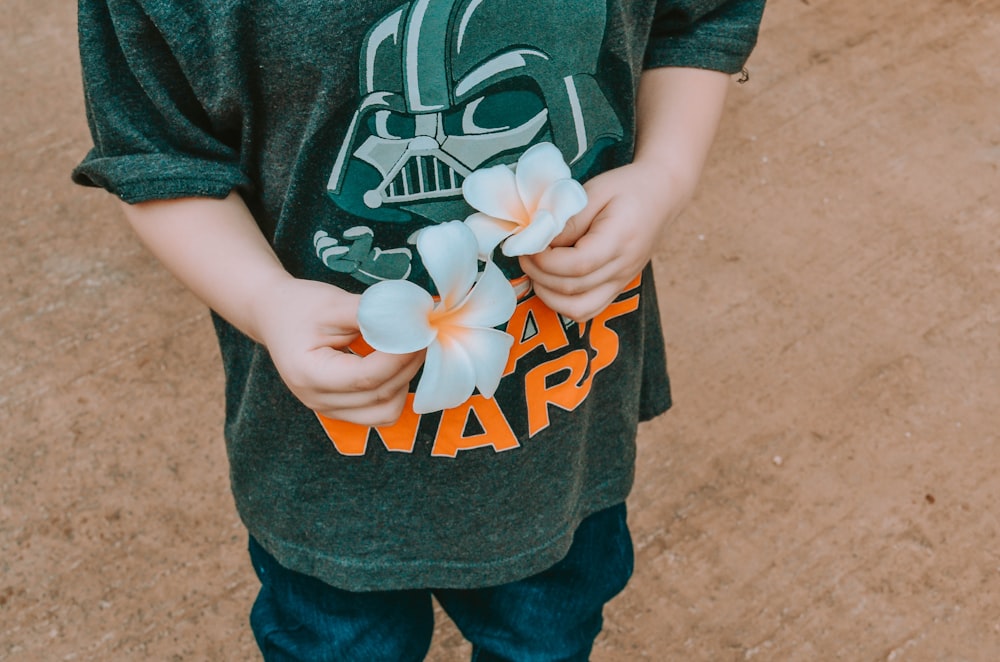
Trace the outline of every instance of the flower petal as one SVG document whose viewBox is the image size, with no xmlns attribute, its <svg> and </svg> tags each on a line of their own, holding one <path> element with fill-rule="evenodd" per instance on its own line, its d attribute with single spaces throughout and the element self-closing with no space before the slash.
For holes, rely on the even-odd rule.
<svg viewBox="0 0 1000 662">
<path fill-rule="evenodd" d="M 487 262 L 484 270 L 479 279 L 467 298 L 455 308 L 455 315 L 449 328 L 453 326 L 487 328 L 499 326 L 509 321 L 516 307 L 516 294 L 513 288 L 500 269 L 493 262 Z"/>
<path fill-rule="evenodd" d="M 460 221 L 452 221 L 423 229 L 417 236 L 416 245 L 421 259 L 436 287 L 443 306 L 449 309 L 464 299 L 473 285 L 478 274 L 478 243 L 475 235 L 469 227 Z"/>
<path fill-rule="evenodd" d="M 524 152 L 518 161 L 515 172 L 516 185 L 521 199 L 529 214 L 540 208 L 540 203 L 544 193 L 553 183 L 559 180 L 572 178 L 571 172 L 565 161 L 561 152 L 554 144 L 545 142 L 535 145 Z"/>
<path fill-rule="evenodd" d="M 521 227 L 518 224 L 481 213 L 474 213 L 464 220 L 476 236 L 479 248 L 479 259 L 487 261 L 498 244 Z"/>
<path fill-rule="evenodd" d="M 554 217 L 564 225 L 569 218 L 583 210 L 587 206 L 588 199 L 584 187 L 574 179 L 564 179 L 555 182 L 544 192 L 539 204 L 539 208 L 547 210 L 552 213 Z"/>
<path fill-rule="evenodd" d="M 358 309 L 358 323 L 363 337 L 370 346 L 379 351 L 398 354 L 413 352 L 427 347 L 434 339 L 437 332 L 428 324 L 428 316 L 434 305 L 432 297 L 419 286 L 408 281 L 383 281 L 369 287 L 362 295 Z"/>
<path fill-rule="evenodd" d="M 548 247 L 554 237 L 560 233 L 565 225 L 565 219 L 560 223 L 548 210 L 539 210 L 528 227 L 507 239 L 502 246 L 502 253 L 509 257 L 513 257 L 538 253 Z"/>
<path fill-rule="evenodd" d="M 466 200 L 473 208 L 490 216 L 522 224 L 527 222 L 529 215 L 519 195 L 514 173 L 505 164 L 477 170 L 470 174 L 461 187 Z"/>
<path fill-rule="evenodd" d="M 424 414 L 458 406 L 471 396 L 475 387 L 476 373 L 473 361 L 460 344 L 441 336 L 428 346 L 422 374 L 414 396 L 413 407 L 415 413 Z"/>
<path fill-rule="evenodd" d="M 514 338 L 505 332 L 490 328 L 468 328 L 451 339 L 462 346 L 468 356 L 472 357 L 475 374 L 475 384 L 484 397 L 491 398 L 497 389 L 506 366 Z"/>
</svg>

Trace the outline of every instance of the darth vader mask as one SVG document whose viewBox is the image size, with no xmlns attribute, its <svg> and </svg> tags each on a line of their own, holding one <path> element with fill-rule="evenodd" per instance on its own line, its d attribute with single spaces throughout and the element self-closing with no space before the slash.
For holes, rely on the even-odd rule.
<svg viewBox="0 0 1000 662">
<path fill-rule="evenodd" d="M 367 34 L 360 53 L 360 102 L 338 154 L 328 184 L 328 194 L 340 208 L 364 219 L 399 223 L 420 220 L 439 222 L 465 217 L 469 210 L 461 196 L 461 184 L 474 169 L 513 162 L 530 145 L 547 140 L 558 146 L 577 177 L 585 171 L 604 147 L 622 138 L 621 123 L 594 77 L 606 24 L 605 0 L 581 0 L 570 5 L 559 0 L 534 0 L 528 10 L 520 0 L 412 0 L 382 19 Z"/>
</svg>

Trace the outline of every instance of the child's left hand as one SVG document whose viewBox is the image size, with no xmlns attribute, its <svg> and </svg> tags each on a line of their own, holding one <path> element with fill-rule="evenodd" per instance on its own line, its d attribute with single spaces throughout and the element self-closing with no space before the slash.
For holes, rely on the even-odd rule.
<svg viewBox="0 0 1000 662">
<path fill-rule="evenodd" d="M 636 162 L 604 173 L 587 182 L 584 187 L 588 195 L 588 206 L 569 220 L 565 229 L 552 243 L 551 247 L 540 253 L 520 258 L 522 269 L 532 279 L 535 292 L 552 309 L 580 322 L 592 319 L 612 302 L 646 265 L 657 247 L 660 235 L 666 224 L 677 216 L 689 199 L 693 187 L 670 177 L 667 170 Z"/>
</svg>

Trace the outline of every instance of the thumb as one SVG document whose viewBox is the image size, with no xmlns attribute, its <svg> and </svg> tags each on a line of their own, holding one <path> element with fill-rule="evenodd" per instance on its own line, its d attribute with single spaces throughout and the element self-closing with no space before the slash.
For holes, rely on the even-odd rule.
<svg viewBox="0 0 1000 662">
<path fill-rule="evenodd" d="M 569 218 L 563 229 L 550 243 L 550 247 L 556 248 L 561 247 L 572 247 L 588 230 L 593 219 L 594 211 L 588 207 L 579 213 Z"/>
<path fill-rule="evenodd" d="M 561 233 L 554 238 L 550 245 L 552 247 L 573 247 L 579 239 L 588 233 L 596 218 L 608 203 L 608 196 L 603 187 L 597 185 L 599 177 L 583 185 L 589 198 L 586 206 L 578 213 L 570 217 Z"/>
<path fill-rule="evenodd" d="M 321 329 L 324 334 L 346 344 L 351 342 L 361 334 L 357 318 L 361 296 L 355 294 L 344 293 L 338 293 L 320 304 L 325 312 L 321 321 Z"/>
</svg>

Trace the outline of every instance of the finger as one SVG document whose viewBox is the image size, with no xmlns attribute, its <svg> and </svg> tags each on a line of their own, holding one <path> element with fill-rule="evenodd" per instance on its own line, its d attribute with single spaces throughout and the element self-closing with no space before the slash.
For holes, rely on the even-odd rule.
<svg viewBox="0 0 1000 662">
<path fill-rule="evenodd" d="M 408 364 L 389 380 L 372 388 L 359 388 L 351 390 L 344 390 L 338 386 L 338 390 L 332 390 L 328 384 L 320 382 L 293 390 L 296 396 L 309 408 L 322 412 L 338 411 L 344 412 L 382 406 L 406 395 L 413 377 L 421 364 L 419 360 L 411 364 Z"/>
<path fill-rule="evenodd" d="M 610 211 L 610 205 L 598 215 L 589 226 L 588 231 L 571 246 L 565 247 L 555 247 L 531 256 L 540 269 L 551 274 L 561 276 L 577 277 L 592 273 L 618 257 L 620 247 L 627 242 Z"/>
<path fill-rule="evenodd" d="M 586 236 L 573 247 L 551 248 L 535 255 L 527 256 L 526 261 L 536 273 L 543 273 L 555 277 L 576 278 L 585 276 L 599 269 L 608 262 L 614 259 L 613 247 L 606 245 L 602 245 L 596 242 L 589 242 Z"/>
<path fill-rule="evenodd" d="M 422 353 L 398 355 L 381 352 L 374 352 L 364 357 L 353 355 L 330 348 L 321 348 L 312 352 L 314 361 L 310 371 L 313 389 L 320 393 L 330 394 L 347 393 L 363 393 L 408 383 L 416 373 L 422 361 Z"/>
<path fill-rule="evenodd" d="M 374 352 L 361 359 L 362 364 L 358 372 L 355 376 L 354 392 L 373 392 L 381 391 L 387 388 L 394 389 L 400 388 L 405 389 L 421 367 L 424 359 L 424 351 L 408 354 L 398 355 L 381 352 Z"/>
<path fill-rule="evenodd" d="M 604 286 L 590 291 L 583 295 L 569 296 L 542 287 L 536 288 L 536 292 L 545 304 L 553 310 L 562 314 L 577 322 L 584 322 L 593 318 L 607 307 L 617 295 L 616 287 Z"/>
<path fill-rule="evenodd" d="M 332 394 L 326 393 L 314 394 L 310 397 L 302 398 L 303 402 L 310 408 L 335 418 L 347 421 L 352 412 L 360 412 L 383 408 L 406 397 L 409 390 L 407 383 L 393 388 L 386 387 L 374 391 L 351 393 L 340 393 Z M 335 415 L 329 412 L 340 412 Z"/>
<path fill-rule="evenodd" d="M 550 245 L 555 248 L 572 246 L 590 231 L 591 226 L 599 215 L 603 213 L 608 203 L 609 193 L 599 183 L 597 178 L 583 185 L 588 197 L 588 202 L 584 209 L 569 218 L 562 232 L 553 239 Z"/>
<path fill-rule="evenodd" d="M 562 231 L 551 240 L 550 247 L 569 247 L 574 245 L 580 238 L 586 234 L 594 218 L 595 211 L 590 209 L 589 206 L 582 211 L 568 219 Z"/>
<path fill-rule="evenodd" d="M 351 341 L 358 336 L 360 332 L 357 321 L 357 313 L 360 300 L 360 296 L 351 296 L 349 297 L 338 297 L 335 305 L 330 305 L 327 309 L 326 319 L 321 320 L 319 324 L 319 331 L 327 336 L 339 339 L 349 337 Z"/>
<path fill-rule="evenodd" d="M 582 275 L 567 275 L 555 274 L 541 268 L 535 263 L 528 260 L 521 264 L 525 274 L 529 276 L 536 287 L 541 286 L 564 295 L 570 296 L 583 294 L 600 286 L 611 280 L 617 280 L 619 271 L 617 262 L 613 261 L 603 265 L 598 269 Z"/>
<path fill-rule="evenodd" d="M 407 403 L 407 394 L 405 392 L 385 402 L 363 407 L 356 407 L 315 409 L 321 414 L 333 419 L 370 427 L 387 427 L 397 423 Z"/>
</svg>

